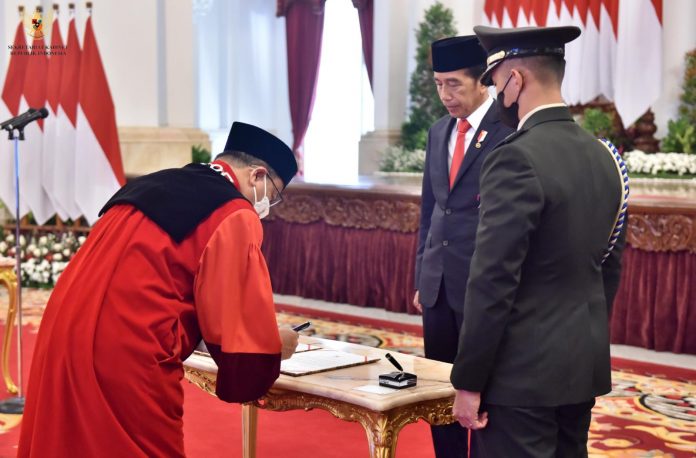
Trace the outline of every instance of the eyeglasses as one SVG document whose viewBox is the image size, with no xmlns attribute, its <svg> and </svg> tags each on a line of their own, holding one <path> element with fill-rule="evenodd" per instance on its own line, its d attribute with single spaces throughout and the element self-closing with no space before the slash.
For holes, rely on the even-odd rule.
<svg viewBox="0 0 696 458">
<path fill-rule="evenodd" d="M 266 172 L 265 179 L 266 177 L 266 182 L 270 182 L 273 187 L 275 191 L 275 196 L 271 199 L 269 196 L 269 207 L 272 207 L 282 202 L 283 201 L 283 197 L 281 192 L 278 188 L 275 183 Z M 255 170 L 257 169 L 254 169 L 251 171 Z"/>
<path fill-rule="evenodd" d="M 269 199 L 269 206 L 272 207 L 282 202 L 283 201 L 283 197 L 281 192 L 277 187 L 273 180 L 268 177 L 268 181 L 270 181 L 272 185 L 276 192 L 275 197 L 272 198 L 274 199 Z"/>
</svg>

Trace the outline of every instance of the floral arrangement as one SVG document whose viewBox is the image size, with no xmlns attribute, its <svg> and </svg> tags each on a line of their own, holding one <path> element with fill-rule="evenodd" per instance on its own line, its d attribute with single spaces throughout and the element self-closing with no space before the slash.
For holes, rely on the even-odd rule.
<svg viewBox="0 0 696 458">
<path fill-rule="evenodd" d="M 21 281 L 23 286 L 46 288 L 52 288 L 67 265 L 79 248 L 85 242 L 86 236 L 77 236 L 71 232 L 66 232 L 59 234 L 50 233 L 42 234 L 36 233 L 20 234 L 21 260 Z M 15 258 L 15 234 L 6 229 L 0 242 L 0 255 L 11 258 Z"/>
<path fill-rule="evenodd" d="M 692 177 L 696 175 L 696 154 L 672 153 L 658 153 L 648 154 L 639 150 L 636 150 L 625 153 L 623 157 L 630 174 L 639 176 L 660 177 Z"/>
<path fill-rule="evenodd" d="M 405 148 L 401 146 L 389 146 L 384 152 L 380 164 L 380 171 L 385 172 L 408 172 L 423 173 L 425 165 L 425 151 L 421 149 L 411 150 Z"/>
</svg>

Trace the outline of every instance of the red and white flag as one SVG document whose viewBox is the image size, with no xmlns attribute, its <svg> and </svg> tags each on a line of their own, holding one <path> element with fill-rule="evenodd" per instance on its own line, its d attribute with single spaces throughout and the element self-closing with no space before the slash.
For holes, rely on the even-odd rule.
<svg viewBox="0 0 696 458">
<path fill-rule="evenodd" d="M 125 182 L 116 122 L 115 111 L 108 84 L 98 49 L 90 16 L 86 21 L 80 73 L 80 89 L 77 113 L 76 156 L 76 177 L 75 192 L 78 205 L 89 223 L 94 224 L 98 218 L 98 212 L 109 199 Z"/>
<path fill-rule="evenodd" d="M 614 84 L 614 102 L 625 127 L 627 127 L 643 115 L 659 97 L 662 85 L 662 0 L 621 0 L 619 8 L 618 35 Z"/>
<path fill-rule="evenodd" d="M 28 56 L 23 54 L 26 50 L 26 42 L 22 19 L 19 20 L 16 31 L 2 92 L 2 100 L 0 104 L 0 122 L 20 114 L 19 110 L 28 60 Z M 4 132 L 0 140 L 0 197 L 11 214 L 15 217 L 16 202 L 15 183 L 14 143 L 8 140 Z M 23 198 L 20 202 L 20 218 L 28 212 L 27 202 Z"/>
<path fill-rule="evenodd" d="M 483 25 L 494 27 L 502 27 L 505 2 L 505 0 L 486 0 L 484 6 Z"/>
<path fill-rule="evenodd" d="M 549 27 L 553 27 L 561 25 L 560 20 L 560 15 L 562 4 L 562 0 L 553 0 L 548 3 L 548 10 L 546 18 L 546 22 L 544 26 Z"/>
<path fill-rule="evenodd" d="M 619 0 L 601 0 L 598 53 L 598 69 L 599 91 L 607 100 L 614 100 L 614 78 L 616 63 Z"/>
<path fill-rule="evenodd" d="M 626 127 L 634 122 L 647 111 L 659 96 L 662 84 L 662 0 L 485 0 L 483 22 L 494 27 L 532 25 L 549 27 L 575 25 L 581 29 L 582 35 L 565 46 L 566 69 L 562 89 L 563 99 L 570 104 L 587 103 L 602 95 L 614 103 Z"/>
<path fill-rule="evenodd" d="M 42 186 L 42 170 L 41 166 L 43 151 L 43 119 L 29 124 L 25 128 L 25 141 L 20 144 L 20 187 L 21 199 L 25 200 L 36 221 L 39 225 L 43 224 L 55 214 L 55 210 L 50 199 Z M 24 112 L 29 108 L 41 109 L 46 103 L 46 90 L 48 63 L 43 36 L 33 39 L 31 54 L 28 60 L 23 90 L 23 96 L 20 105 L 20 112 Z"/>
<path fill-rule="evenodd" d="M 562 86 L 562 92 L 564 100 L 569 104 L 576 104 L 580 102 L 580 89 L 581 79 L 584 77 L 582 67 L 583 42 L 582 36 L 565 45 L 565 52 L 566 66 L 565 75 Z M 559 25 L 573 25 L 578 27 L 584 31 L 584 25 L 582 21 L 581 13 L 576 4 L 577 0 L 563 0 L 559 12 Z"/>
<path fill-rule="evenodd" d="M 75 158 L 76 142 L 77 109 L 79 92 L 81 56 L 81 51 L 74 16 L 69 22 L 66 40 L 65 56 L 62 57 L 63 62 L 62 75 L 59 90 L 59 104 L 56 116 L 57 129 L 56 133 L 54 179 L 54 197 L 66 211 L 70 219 L 75 220 L 81 216 L 82 212 L 77 204 L 75 190 L 76 172 Z"/>
<path fill-rule="evenodd" d="M 49 57 L 46 93 L 47 108 L 49 115 L 44 121 L 44 134 L 41 167 L 42 184 L 46 193 L 51 200 L 54 208 L 61 219 L 66 220 L 69 216 L 57 197 L 56 190 L 55 169 L 57 165 L 56 151 L 57 133 L 57 119 L 60 85 L 64 60 L 65 56 L 62 53 L 63 44 L 57 14 L 53 21 L 51 32 L 51 47 L 53 54 Z"/>
<path fill-rule="evenodd" d="M 583 104 L 589 103 L 593 100 L 600 94 L 599 73 L 599 33 L 601 0 L 581 0 L 576 3 L 577 10 L 584 25 L 582 37 L 581 76 L 579 80 L 579 102 Z"/>
</svg>

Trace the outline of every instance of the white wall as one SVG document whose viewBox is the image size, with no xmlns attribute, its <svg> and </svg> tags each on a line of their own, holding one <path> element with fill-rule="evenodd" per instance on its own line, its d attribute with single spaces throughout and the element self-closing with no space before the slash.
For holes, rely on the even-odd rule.
<svg viewBox="0 0 696 458">
<path fill-rule="evenodd" d="M 406 2 L 389 2 L 382 0 L 376 0 L 374 6 L 374 16 L 373 85 L 375 101 L 375 130 L 382 130 L 399 129 L 406 115 L 409 77 L 406 71 L 409 54 L 407 53 L 408 39 L 410 35 L 408 18 L 410 9 L 403 7 Z"/>
<path fill-rule="evenodd" d="M 285 19 L 275 17 L 275 2 L 264 0 L 211 0 L 206 7 L 196 13 L 195 30 L 198 65 L 197 83 L 198 97 L 197 103 L 199 125 L 211 134 L 214 152 L 222 151 L 231 122 L 241 121 L 257 125 L 273 132 L 290 145 L 292 138 L 287 85 L 287 63 L 285 41 Z"/>
</svg>

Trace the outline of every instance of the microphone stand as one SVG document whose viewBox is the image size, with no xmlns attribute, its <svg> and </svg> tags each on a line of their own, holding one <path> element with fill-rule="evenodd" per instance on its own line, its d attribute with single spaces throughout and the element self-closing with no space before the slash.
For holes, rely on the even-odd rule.
<svg viewBox="0 0 696 458">
<path fill-rule="evenodd" d="M 5 128 L 8 130 L 8 139 L 14 141 L 15 177 L 15 218 L 16 222 L 15 229 L 15 252 L 17 283 L 16 303 L 17 311 L 17 366 L 18 370 L 17 375 L 17 386 L 18 390 L 16 396 L 0 401 L 0 413 L 11 414 L 20 414 L 24 412 L 25 400 L 23 393 L 22 370 L 22 359 L 23 355 L 22 346 L 22 297 L 21 290 L 22 286 L 21 265 L 20 228 L 20 197 L 19 174 L 19 141 L 25 139 L 24 134 L 24 125 L 16 128 L 19 136 L 15 136 L 14 129 Z M 11 326 L 13 323 L 6 323 L 6 326 Z"/>
</svg>

